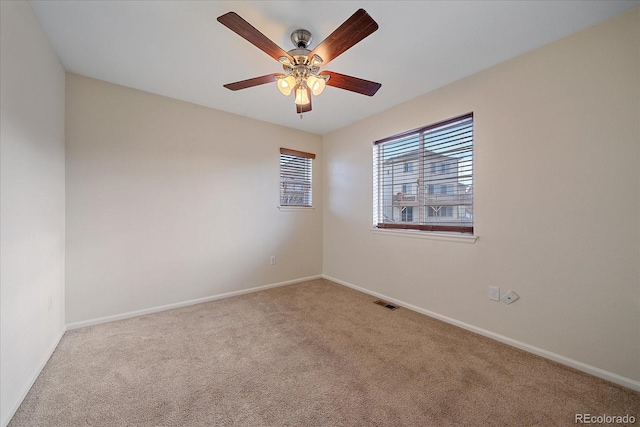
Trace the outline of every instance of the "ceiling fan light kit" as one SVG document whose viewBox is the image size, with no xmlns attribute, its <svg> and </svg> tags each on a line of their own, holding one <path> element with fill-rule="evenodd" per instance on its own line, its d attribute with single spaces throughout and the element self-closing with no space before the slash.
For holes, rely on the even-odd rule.
<svg viewBox="0 0 640 427">
<path fill-rule="evenodd" d="M 327 80 L 331 77 L 328 75 L 318 75 L 319 67 L 323 61 L 321 57 L 316 54 L 310 56 L 311 52 L 307 47 L 310 43 L 312 39 L 310 31 L 299 29 L 292 32 L 290 37 L 293 44 L 298 47 L 287 52 L 294 59 L 293 63 L 286 57 L 280 57 L 279 60 L 282 64 L 286 75 L 277 77 L 278 88 L 283 95 L 289 96 L 294 86 L 295 88 L 295 101 L 297 111 L 310 104 L 310 98 L 307 92 L 307 87 L 315 97 L 319 95 L 323 92 Z"/>
<path fill-rule="evenodd" d="M 320 65 L 325 65 L 378 29 L 378 25 L 363 9 L 359 9 L 329 36 L 312 51 L 308 48 L 312 39 L 311 33 L 303 29 L 294 30 L 290 37 L 295 47 L 287 53 L 233 11 L 218 17 L 218 21 L 281 63 L 285 74 L 277 73 L 223 85 L 227 88 L 234 91 L 275 81 L 280 92 L 287 97 L 294 92 L 296 112 L 300 114 L 311 111 L 311 95 L 317 96 L 321 94 L 327 85 L 370 96 L 374 95 L 382 84 L 329 71 L 320 72 Z"/>
</svg>

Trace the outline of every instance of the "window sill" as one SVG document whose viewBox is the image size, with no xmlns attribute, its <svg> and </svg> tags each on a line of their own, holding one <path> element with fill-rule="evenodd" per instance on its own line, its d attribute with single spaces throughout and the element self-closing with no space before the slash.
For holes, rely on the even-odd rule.
<svg viewBox="0 0 640 427">
<path fill-rule="evenodd" d="M 313 207 L 292 206 L 291 206 L 278 206 L 279 211 L 312 211 L 316 209 Z"/>
<path fill-rule="evenodd" d="M 462 243 L 474 244 L 479 236 L 475 235 L 454 233 L 437 232 L 414 230 L 392 230 L 376 228 L 372 228 L 371 232 L 375 234 L 387 235 L 400 237 L 419 238 L 424 239 L 446 241 Z"/>
</svg>

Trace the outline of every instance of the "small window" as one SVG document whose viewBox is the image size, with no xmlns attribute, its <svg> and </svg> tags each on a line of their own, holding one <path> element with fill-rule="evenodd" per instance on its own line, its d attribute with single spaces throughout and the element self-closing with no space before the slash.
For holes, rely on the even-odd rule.
<svg viewBox="0 0 640 427">
<path fill-rule="evenodd" d="M 446 194 L 450 191 L 450 187 L 448 185 L 434 184 L 428 184 L 427 187 L 427 194 Z"/>
<path fill-rule="evenodd" d="M 449 174 L 455 164 L 453 164 L 450 162 L 433 162 L 431 165 L 431 169 L 433 174 Z"/>
<path fill-rule="evenodd" d="M 373 146 L 374 226 L 378 228 L 401 229 L 414 229 L 426 231 L 446 231 L 466 233 L 473 233 L 473 113 L 465 115 L 380 140 L 375 142 Z M 411 167 L 412 174 L 408 177 L 409 165 L 416 165 Z M 406 182 L 416 183 L 411 187 Z"/>
<path fill-rule="evenodd" d="M 314 154 L 284 148 L 280 148 L 280 205 L 292 207 L 312 207 L 312 160 L 316 158 Z"/>
<path fill-rule="evenodd" d="M 413 172 L 413 169 L 414 167 L 412 162 L 408 162 L 404 164 L 404 172 L 407 173 Z"/>
</svg>

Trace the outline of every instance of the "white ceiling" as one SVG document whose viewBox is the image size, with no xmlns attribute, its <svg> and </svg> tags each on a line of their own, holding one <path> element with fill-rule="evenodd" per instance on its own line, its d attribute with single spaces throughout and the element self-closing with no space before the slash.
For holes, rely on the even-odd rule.
<svg viewBox="0 0 640 427">
<path fill-rule="evenodd" d="M 66 71 L 318 134 L 325 134 L 427 92 L 572 33 L 639 5 L 639 1 L 255 1 L 86 1 L 30 0 L 32 5 Z M 375 96 L 369 97 L 330 87 L 313 100 L 313 110 L 301 119 L 295 112 L 293 97 L 283 97 L 273 83 L 234 92 L 224 89 L 222 84 L 282 71 L 280 64 L 218 22 L 216 17 L 233 10 L 285 50 L 293 48 L 288 36 L 295 28 L 305 28 L 313 34 L 312 49 L 359 8 L 364 8 L 380 26 L 377 31 L 331 62 L 326 69 L 382 83 L 382 87 Z"/>
</svg>

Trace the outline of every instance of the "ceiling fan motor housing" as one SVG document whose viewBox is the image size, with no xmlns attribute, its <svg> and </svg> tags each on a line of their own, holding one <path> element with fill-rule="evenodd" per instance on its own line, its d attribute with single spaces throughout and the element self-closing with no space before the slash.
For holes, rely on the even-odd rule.
<svg viewBox="0 0 640 427">
<path fill-rule="evenodd" d="M 302 48 L 306 49 L 310 45 L 312 38 L 312 36 L 310 32 L 304 29 L 297 29 L 291 33 L 290 39 L 297 48 Z"/>
<path fill-rule="evenodd" d="M 311 51 L 307 48 L 311 42 L 312 36 L 309 31 L 302 29 L 297 29 L 290 34 L 291 42 L 297 47 L 287 52 L 293 59 L 293 62 L 283 61 L 283 69 L 287 74 L 293 74 L 296 78 L 296 82 L 303 87 L 306 87 L 305 80 L 311 74 L 317 74 L 320 69 L 316 66 L 312 66 L 309 57 Z"/>
</svg>

